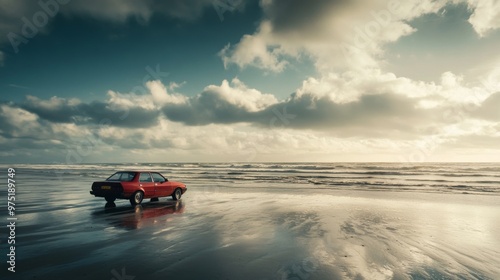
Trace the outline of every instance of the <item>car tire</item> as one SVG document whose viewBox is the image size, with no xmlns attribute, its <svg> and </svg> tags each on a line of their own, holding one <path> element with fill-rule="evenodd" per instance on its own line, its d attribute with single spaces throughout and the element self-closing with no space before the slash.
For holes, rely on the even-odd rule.
<svg viewBox="0 0 500 280">
<path fill-rule="evenodd" d="M 144 197 L 144 193 L 141 191 L 137 191 L 131 196 L 130 201 L 131 205 L 133 205 L 133 206 L 141 204 L 142 201 Z"/>
<path fill-rule="evenodd" d="M 116 207 L 116 204 L 113 202 L 107 202 L 105 205 L 105 209 L 114 208 Z"/>
<path fill-rule="evenodd" d="M 110 203 L 114 202 L 116 199 L 115 197 L 105 197 L 105 200 Z"/>
<path fill-rule="evenodd" d="M 176 201 L 179 200 L 180 200 L 180 199 L 182 195 L 182 190 L 179 188 L 177 188 L 172 195 L 172 199 Z"/>
</svg>

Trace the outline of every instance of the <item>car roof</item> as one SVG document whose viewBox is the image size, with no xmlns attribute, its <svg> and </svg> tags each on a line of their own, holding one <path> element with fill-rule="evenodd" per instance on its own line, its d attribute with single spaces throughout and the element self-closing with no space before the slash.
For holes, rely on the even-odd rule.
<svg viewBox="0 0 500 280">
<path fill-rule="evenodd" d="M 141 173 L 157 173 L 161 174 L 161 173 L 156 171 L 142 170 L 123 170 L 121 171 L 117 171 L 114 173 L 122 172 L 126 172 Z"/>
</svg>

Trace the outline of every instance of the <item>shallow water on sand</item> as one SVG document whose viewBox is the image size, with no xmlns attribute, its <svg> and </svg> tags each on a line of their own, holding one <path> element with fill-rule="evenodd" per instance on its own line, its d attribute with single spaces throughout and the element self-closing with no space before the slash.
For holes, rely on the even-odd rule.
<svg viewBox="0 0 500 280">
<path fill-rule="evenodd" d="M 479 192 L 475 194 L 452 191 L 433 191 L 414 189 L 406 191 L 365 191 L 361 188 L 328 188 L 305 182 L 286 183 L 281 181 L 248 180 L 232 181 L 225 178 L 211 179 L 213 175 L 189 175 L 187 169 L 219 168 L 194 166 L 168 167 L 170 179 L 186 182 L 188 191 L 179 203 L 163 197 L 159 202 L 146 202 L 134 208 L 125 200 L 118 200 L 114 207 L 106 207 L 105 200 L 92 197 L 89 193 L 91 182 L 108 176 L 116 166 L 18 166 L 16 177 L 17 188 L 16 199 L 16 274 L 7 273 L 5 264 L 0 274 L 3 279 L 133 279 L 327 279 L 497 279 L 500 274 L 500 197 L 494 192 Z M 1 245 L 6 249 L 7 232 L 2 230 Z M 264 168 L 233 165 L 225 168 L 240 169 Z M 496 171 L 481 167 L 493 177 Z M 2 209 L 1 220 L 6 221 L 6 212 Z M 325 172 L 329 166 L 324 167 L 313 172 Z M 157 165 L 148 168 L 163 171 Z M 5 187 L 0 194 L 6 198 Z M 296 169 L 306 170 L 307 165 Z"/>
</svg>

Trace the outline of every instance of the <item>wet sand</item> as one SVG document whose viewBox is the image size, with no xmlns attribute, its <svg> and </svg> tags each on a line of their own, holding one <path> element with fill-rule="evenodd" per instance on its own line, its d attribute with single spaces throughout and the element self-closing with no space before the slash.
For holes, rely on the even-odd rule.
<svg viewBox="0 0 500 280">
<path fill-rule="evenodd" d="M 88 195 L 91 179 L 66 180 L 57 185 L 42 185 L 32 178 L 25 177 L 23 184 L 31 187 L 19 190 L 16 274 L 6 273 L 5 261 L 1 279 L 227 279 L 497 279 L 500 275 L 500 196 L 403 192 L 317 190 L 303 191 L 298 189 L 254 188 L 250 185 L 236 188 L 191 185 L 180 203 L 164 197 L 158 202 L 144 202 L 142 206 L 133 207 L 125 200 L 117 200 L 115 207 L 105 207 L 105 201 Z M 2 244 L 5 248 L 6 232 L 2 231 Z"/>
</svg>

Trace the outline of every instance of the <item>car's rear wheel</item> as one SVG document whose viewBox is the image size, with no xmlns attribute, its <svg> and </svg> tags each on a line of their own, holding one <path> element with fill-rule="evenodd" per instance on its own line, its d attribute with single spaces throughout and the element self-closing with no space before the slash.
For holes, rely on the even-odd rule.
<svg viewBox="0 0 500 280">
<path fill-rule="evenodd" d="M 113 202 L 107 202 L 104 207 L 106 208 L 104 209 L 112 208 L 116 207 L 116 204 Z"/>
<path fill-rule="evenodd" d="M 113 202 L 117 199 L 115 197 L 107 196 L 109 197 L 105 197 L 105 200 L 108 202 Z"/>
<path fill-rule="evenodd" d="M 177 201 L 178 199 L 179 201 L 182 195 L 182 192 L 180 188 L 177 188 L 172 195 L 173 200 Z"/>
<path fill-rule="evenodd" d="M 141 204 L 142 200 L 143 200 L 144 194 L 142 191 L 138 191 L 134 193 L 130 199 L 130 201 L 131 205 L 135 206 L 136 205 Z"/>
</svg>

